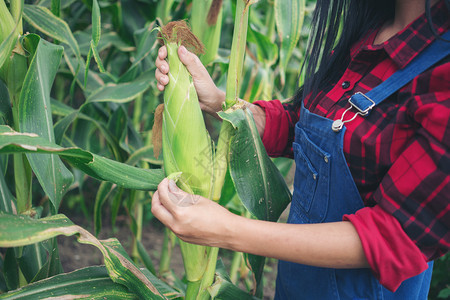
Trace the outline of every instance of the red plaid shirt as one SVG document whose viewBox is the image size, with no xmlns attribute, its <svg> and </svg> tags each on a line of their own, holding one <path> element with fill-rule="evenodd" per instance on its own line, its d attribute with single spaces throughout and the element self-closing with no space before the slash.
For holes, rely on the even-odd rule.
<svg viewBox="0 0 450 300">
<path fill-rule="evenodd" d="M 343 219 L 352 222 L 358 232 L 367 258 L 374 273 L 387 288 L 394 290 L 405 279 L 418 274 L 427 268 L 426 261 L 434 259 L 446 253 L 450 247 L 450 85 L 450 57 L 447 57 L 403 87 L 396 93 L 374 108 L 367 117 L 358 117 L 345 125 L 347 129 L 344 138 L 344 153 L 349 167 L 366 207 L 352 215 L 346 215 Z M 435 39 L 424 14 L 392 38 L 380 45 L 373 45 L 377 30 L 369 33 L 351 48 L 351 61 L 340 80 L 313 99 L 305 99 L 305 105 L 311 112 L 334 120 L 340 118 L 343 112 L 349 106 L 347 99 L 356 92 L 367 92 L 381 83 L 396 71 L 403 68 Z M 299 117 L 299 111 L 291 105 L 275 100 L 267 102 L 259 101 L 255 102 L 266 110 L 266 126 L 262 140 L 270 156 L 292 156 L 292 143 L 294 139 L 294 126 Z M 446 32 L 450 26 L 450 17 L 443 0 L 432 8 L 432 18 L 438 34 Z"/>
</svg>

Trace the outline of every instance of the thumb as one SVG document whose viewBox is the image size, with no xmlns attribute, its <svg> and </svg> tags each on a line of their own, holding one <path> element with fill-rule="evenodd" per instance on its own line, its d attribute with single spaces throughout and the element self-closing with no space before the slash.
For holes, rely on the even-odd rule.
<svg viewBox="0 0 450 300">
<path fill-rule="evenodd" d="M 168 196 L 171 201 L 178 206 L 185 207 L 195 204 L 196 200 L 194 196 L 180 189 L 173 180 L 169 180 L 168 187 L 168 192 L 169 190 Z"/>
<path fill-rule="evenodd" d="M 178 49 L 178 53 L 180 60 L 186 67 L 193 78 L 201 78 L 204 76 L 209 76 L 209 74 L 204 66 L 201 62 L 198 56 L 191 52 L 187 50 L 184 46 L 180 46 Z"/>
</svg>

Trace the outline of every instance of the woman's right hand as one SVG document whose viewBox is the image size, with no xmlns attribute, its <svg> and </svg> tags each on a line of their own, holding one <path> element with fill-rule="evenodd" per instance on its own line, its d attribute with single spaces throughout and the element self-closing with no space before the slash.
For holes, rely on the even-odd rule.
<svg viewBox="0 0 450 300">
<path fill-rule="evenodd" d="M 181 61 L 186 67 L 190 73 L 193 79 L 194 85 L 196 89 L 201 109 L 206 112 L 212 115 L 216 115 L 216 113 L 222 109 L 222 104 L 225 100 L 225 93 L 218 88 L 214 83 L 211 77 L 204 66 L 196 55 L 189 51 L 184 46 L 180 46 L 178 50 L 178 55 Z M 169 82 L 169 78 L 168 74 L 169 70 L 169 63 L 165 60 L 167 56 L 167 50 L 165 46 L 163 46 L 159 49 L 156 61 L 156 68 L 155 75 L 157 82 L 157 86 L 158 90 L 163 91 Z"/>
</svg>

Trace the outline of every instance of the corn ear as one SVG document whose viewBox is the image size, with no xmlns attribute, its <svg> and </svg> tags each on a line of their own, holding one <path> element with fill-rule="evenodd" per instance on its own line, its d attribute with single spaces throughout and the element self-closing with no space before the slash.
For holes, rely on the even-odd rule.
<svg viewBox="0 0 450 300">
<path fill-rule="evenodd" d="M 212 143 L 204 122 L 197 95 L 191 76 L 186 68 L 179 59 L 177 51 L 181 43 L 188 42 L 186 46 L 192 50 L 193 42 L 199 41 L 193 37 L 185 23 L 179 21 L 170 23 L 160 30 L 167 48 L 169 68 L 169 83 L 166 87 L 164 94 L 164 105 L 162 135 L 162 144 L 165 175 L 180 172 L 178 184 L 184 191 L 208 198 L 212 198 L 213 184 L 213 150 Z M 204 274 L 208 265 L 208 259 L 209 247 L 193 245 L 180 241 L 180 245 L 187 278 L 189 282 L 187 294 L 197 294 Z"/>
<path fill-rule="evenodd" d="M 164 96 L 163 131 L 163 148 L 164 166 L 166 174 L 170 174 L 176 172 L 182 172 L 181 178 L 183 183 L 188 185 L 195 194 L 210 198 L 212 193 L 213 154 L 211 140 L 205 126 L 196 91 L 191 77 L 185 66 L 181 62 L 178 57 L 177 51 L 178 47 L 177 43 L 169 42 L 167 46 L 170 74 L 169 75 L 170 79 L 165 91 Z"/>
</svg>

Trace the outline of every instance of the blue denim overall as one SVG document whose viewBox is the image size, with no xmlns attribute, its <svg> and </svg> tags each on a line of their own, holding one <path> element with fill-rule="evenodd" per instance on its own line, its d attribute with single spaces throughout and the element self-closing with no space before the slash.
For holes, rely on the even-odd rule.
<svg viewBox="0 0 450 300">
<path fill-rule="evenodd" d="M 346 162 L 343 152 L 343 139 L 346 129 L 344 123 L 353 120 L 353 118 L 344 119 L 345 112 L 340 119 L 334 121 L 314 114 L 302 106 L 299 121 L 295 127 L 295 139 L 293 146 L 296 168 L 293 197 L 288 222 L 298 224 L 342 221 L 343 214 L 351 214 L 364 207 L 364 205 Z M 432 262 L 429 263 L 429 268 L 422 273 L 403 282 L 394 294 L 384 288 L 372 274 L 370 269 L 336 269 L 313 267 L 279 260 L 275 300 L 292 299 L 316 299 L 320 300 L 349 299 L 427 299 L 432 271 Z M 346 112 L 366 116 L 371 109 L 421 73 L 450 53 L 450 46 L 437 40 L 417 57 L 405 68 L 395 73 L 384 82 L 366 94 L 357 93 L 349 99 L 350 107 Z M 450 39 L 450 31 L 443 38 Z"/>
</svg>

